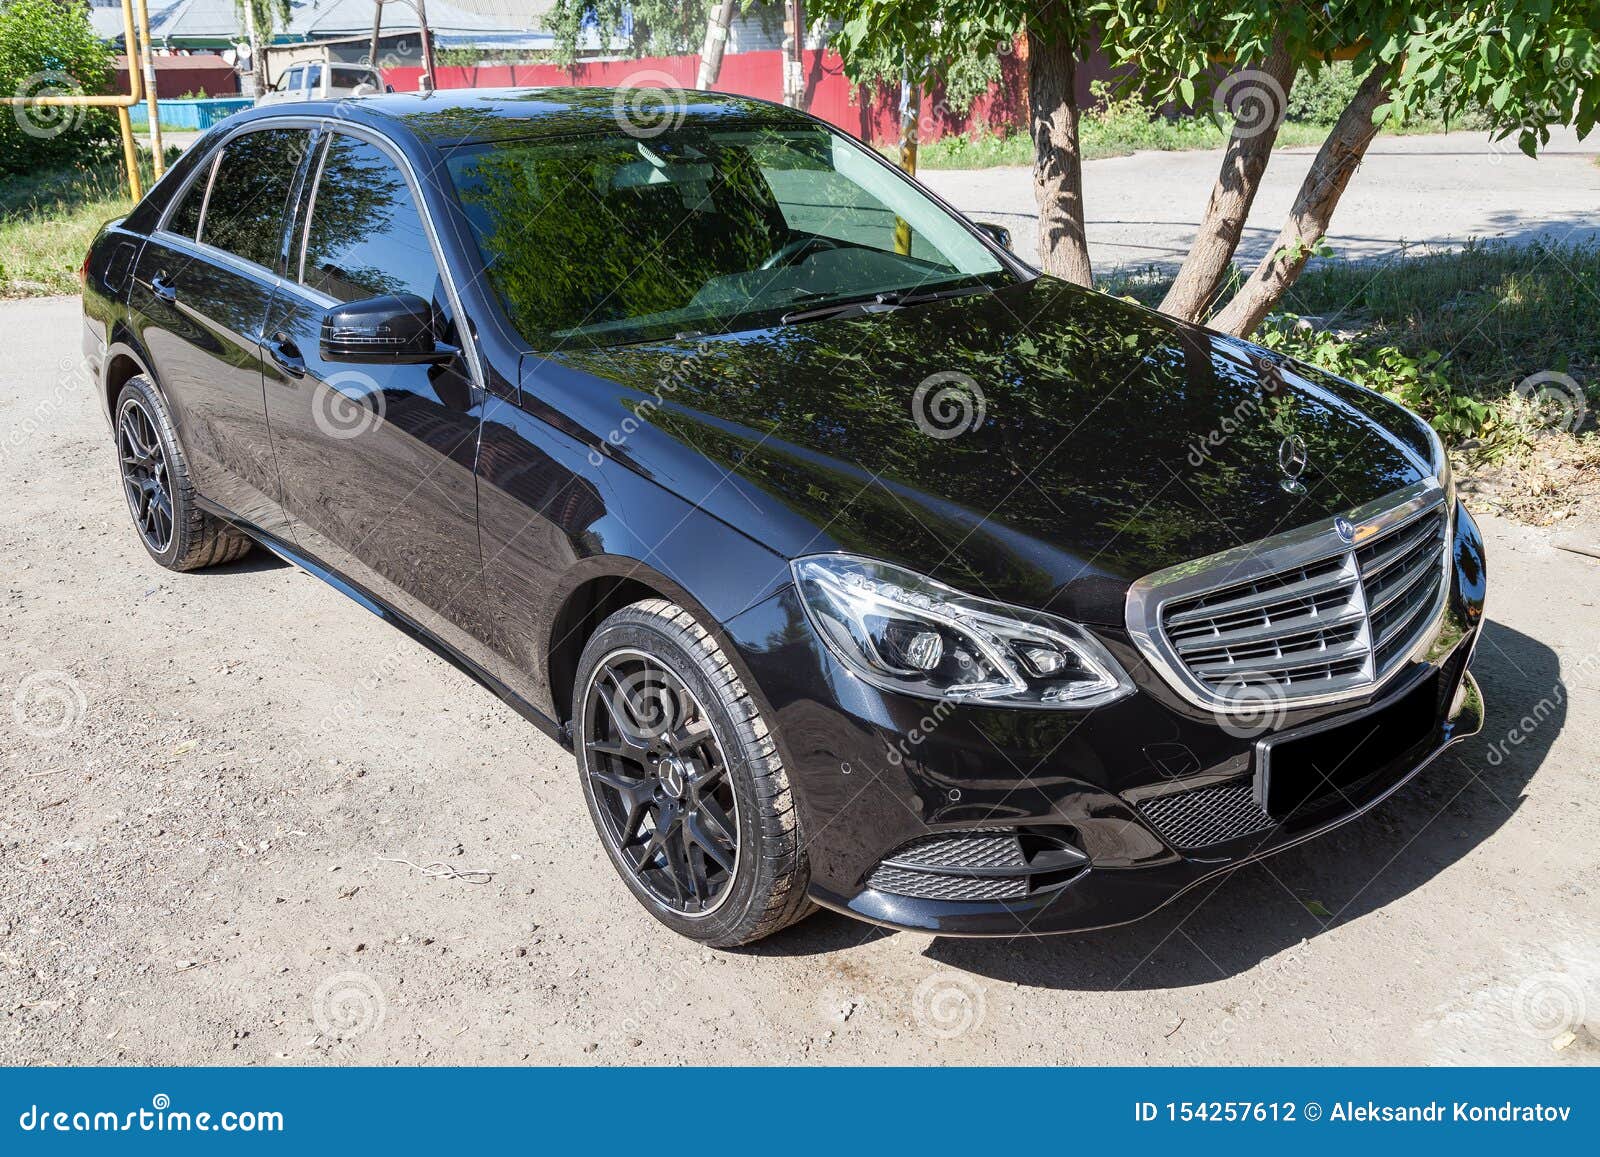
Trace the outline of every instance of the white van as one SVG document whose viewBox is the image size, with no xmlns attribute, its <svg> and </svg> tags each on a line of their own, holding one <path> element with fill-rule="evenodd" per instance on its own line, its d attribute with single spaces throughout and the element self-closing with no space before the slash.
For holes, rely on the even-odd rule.
<svg viewBox="0 0 1600 1157">
<path fill-rule="evenodd" d="M 262 105 L 320 99 L 336 99 L 369 95 L 392 90 L 386 87 L 379 72 L 368 65 L 311 61 L 292 64 L 282 74 L 272 89 L 257 98 L 256 105 Z"/>
</svg>

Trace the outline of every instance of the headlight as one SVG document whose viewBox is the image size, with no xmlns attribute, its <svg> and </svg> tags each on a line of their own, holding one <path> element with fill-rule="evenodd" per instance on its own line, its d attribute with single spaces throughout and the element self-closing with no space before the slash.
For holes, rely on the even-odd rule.
<svg viewBox="0 0 1600 1157">
<path fill-rule="evenodd" d="M 1131 693 L 1134 686 L 1105 648 L 1082 627 L 1054 616 L 969 596 L 926 577 L 888 564 L 854 556 L 832 554 L 802 557 L 791 564 L 809 618 L 835 655 L 856 675 L 874 686 L 908 695 L 990 705 L 1080 709 L 1102 705 Z"/>
</svg>

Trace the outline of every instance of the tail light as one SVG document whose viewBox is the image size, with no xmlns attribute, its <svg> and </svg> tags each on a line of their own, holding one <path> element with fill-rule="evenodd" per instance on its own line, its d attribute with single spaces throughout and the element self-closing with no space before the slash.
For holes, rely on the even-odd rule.
<svg viewBox="0 0 1600 1157">
<path fill-rule="evenodd" d="M 88 271 L 92 254 L 92 249 L 86 253 L 78 271 L 78 279 L 81 286 L 86 286 L 88 278 Z"/>
</svg>

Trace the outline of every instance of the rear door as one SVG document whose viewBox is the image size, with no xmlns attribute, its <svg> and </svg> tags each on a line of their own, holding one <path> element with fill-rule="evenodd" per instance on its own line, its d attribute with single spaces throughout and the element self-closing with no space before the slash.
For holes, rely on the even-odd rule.
<svg viewBox="0 0 1600 1157">
<path fill-rule="evenodd" d="M 433 304 L 443 340 L 460 347 L 463 343 L 416 189 L 394 153 L 379 141 L 339 131 L 328 134 L 315 166 L 295 234 L 288 279 L 273 302 L 264 332 L 270 353 L 266 369 L 267 407 L 286 506 L 297 538 L 306 550 L 471 657 L 482 653 L 468 626 L 481 610 L 475 467 L 483 398 L 463 353 L 441 364 L 355 364 L 327 360 L 319 351 L 323 315 L 332 305 L 393 293 L 412 293 Z"/>
<path fill-rule="evenodd" d="M 130 297 L 134 320 L 169 407 L 196 486 L 203 496 L 245 521 L 275 533 L 283 529 L 277 472 L 267 428 L 263 393 L 260 336 L 281 267 L 295 188 L 311 137 L 309 128 L 254 129 L 228 140 L 207 165 L 202 165 L 171 206 L 140 255 Z"/>
</svg>

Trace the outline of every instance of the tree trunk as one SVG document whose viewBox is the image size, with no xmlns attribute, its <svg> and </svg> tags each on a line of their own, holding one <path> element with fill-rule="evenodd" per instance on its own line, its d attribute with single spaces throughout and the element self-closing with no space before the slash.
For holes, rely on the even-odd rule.
<svg viewBox="0 0 1600 1157">
<path fill-rule="evenodd" d="M 805 88 L 803 71 L 804 43 L 806 28 L 803 0 L 787 0 L 783 52 L 783 103 L 788 107 L 803 109 Z"/>
<path fill-rule="evenodd" d="M 1045 272 L 1087 287 L 1092 285 L 1092 271 L 1085 235 L 1079 121 L 1075 90 L 1075 47 L 1065 36 L 1041 34 L 1030 27 L 1027 34 L 1031 131 L 1035 150 L 1034 185 L 1039 211 L 1039 255 Z"/>
<path fill-rule="evenodd" d="M 1224 309 L 1209 323 L 1213 329 L 1241 336 L 1248 335 L 1275 306 L 1297 277 L 1314 249 L 1323 238 L 1339 200 L 1377 131 L 1372 119 L 1375 109 L 1387 99 L 1387 91 L 1396 66 L 1379 63 L 1370 71 L 1326 139 L 1301 186 L 1288 219 L 1270 251 Z"/>
<path fill-rule="evenodd" d="M 919 144 L 921 89 L 908 72 L 902 79 L 900 99 L 900 124 L 899 165 L 908 176 L 916 176 Z M 895 222 L 894 241 L 896 254 L 907 255 L 911 254 L 913 238 L 910 223 L 897 215 Z"/>
<path fill-rule="evenodd" d="M 712 88 L 718 80 L 735 7 L 737 0 L 713 0 L 709 9 L 707 31 L 701 54 L 696 87 L 703 90 Z"/>
<path fill-rule="evenodd" d="M 1188 321 L 1202 321 L 1226 276 L 1273 149 L 1297 68 L 1280 35 L 1259 68 L 1237 73 L 1226 84 L 1225 92 L 1237 119 L 1197 235 L 1175 280 L 1160 306 L 1161 311 Z"/>
</svg>

